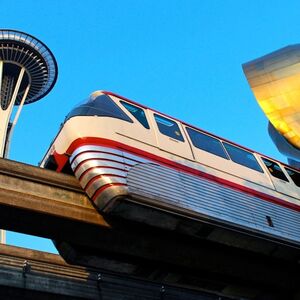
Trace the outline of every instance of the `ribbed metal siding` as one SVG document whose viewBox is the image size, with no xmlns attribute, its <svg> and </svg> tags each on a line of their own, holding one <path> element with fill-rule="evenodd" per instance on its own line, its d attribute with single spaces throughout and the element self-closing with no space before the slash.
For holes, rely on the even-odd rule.
<svg viewBox="0 0 300 300">
<path fill-rule="evenodd" d="M 256 231 L 279 238 L 300 243 L 300 214 L 296 211 L 264 200 L 249 194 L 235 190 L 213 181 L 191 175 L 163 166 L 155 164 L 145 159 L 123 151 L 106 147 L 91 145 L 86 145 L 76 149 L 70 159 L 71 165 L 87 194 L 91 196 L 105 184 L 99 181 L 87 188 L 87 184 L 99 175 L 115 182 L 123 183 L 127 182 L 129 194 L 148 198 L 153 200 L 153 208 L 159 200 L 161 206 L 165 205 L 174 210 L 182 209 L 182 215 L 187 211 L 197 216 L 228 223 L 234 226 Z M 274 227 L 267 225 L 266 215 L 271 217 Z M 124 179 L 116 180 L 111 174 L 121 175 Z M 106 169 L 108 161 L 112 168 Z M 87 173 L 80 179 L 83 172 Z"/>
<path fill-rule="evenodd" d="M 126 178 L 128 170 L 137 162 L 123 156 L 123 152 L 119 150 L 106 147 L 88 145 L 80 147 L 75 150 L 70 158 L 71 168 L 72 168 L 82 187 L 90 198 L 93 199 L 93 196 L 103 187 L 109 187 L 106 189 L 112 189 L 120 184 L 126 186 L 127 181 Z"/>
<path fill-rule="evenodd" d="M 245 227 L 278 237 L 293 241 L 300 242 L 300 217 L 299 213 L 291 209 L 283 207 L 256 197 L 230 188 L 204 178 L 197 177 L 161 166 L 152 164 L 139 164 L 131 168 L 128 174 L 128 183 L 129 193 L 151 198 L 156 197 L 163 203 L 170 205 L 170 204 L 177 208 L 182 208 L 199 214 L 199 217 L 204 215 L 219 221 L 225 221 L 236 226 Z M 271 216 L 274 227 L 268 226 L 266 216 Z"/>
</svg>

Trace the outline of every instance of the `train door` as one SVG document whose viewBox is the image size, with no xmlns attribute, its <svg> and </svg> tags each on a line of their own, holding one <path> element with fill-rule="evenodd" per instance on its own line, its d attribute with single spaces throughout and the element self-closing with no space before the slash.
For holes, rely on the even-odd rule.
<svg viewBox="0 0 300 300">
<path fill-rule="evenodd" d="M 270 177 L 273 183 L 275 188 L 277 191 L 287 195 L 295 197 L 299 197 L 299 191 L 297 191 L 297 189 L 294 185 L 294 183 L 289 181 L 288 177 L 285 172 L 286 172 L 278 163 L 271 160 L 269 158 L 261 157 L 263 163 L 267 169 L 270 175 Z"/>
<path fill-rule="evenodd" d="M 155 112 L 151 112 L 152 118 L 154 125 L 158 146 L 161 149 L 165 151 L 182 157 L 188 159 L 194 159 L 189 143 L 182 129 L 180 123 L 174 120 L 167 117 L 161 115 Z"/>
</svg>

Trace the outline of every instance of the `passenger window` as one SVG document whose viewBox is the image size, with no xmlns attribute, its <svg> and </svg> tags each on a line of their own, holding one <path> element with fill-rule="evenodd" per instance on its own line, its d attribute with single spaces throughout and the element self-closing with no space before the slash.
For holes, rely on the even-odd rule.
<svg viewBox="0 0 300 300">
<path fill-rule="evenodd" d="M 223 142 L 223 144 L 227 151 L 232 161 L 233 161 L 239 164 L 263 173 L 263 171 L 253 154 L 250 152 L 235 146 L 234 145 Z"/>
<path fill-rule="evenodd" d="M 120 101 L 120 102 L 135 118 L 135 119 L 141 123 L 141 125 L 147 129 L 150 129 L 146 116 L 144 110 L 136 106 L 123 101 Z"/>
<path fill-rule="evenodd" d="M 287 181 L 289 180 L 287 178 L 278 164 L 268 159 L 262 157 L 262 160 L 268 169 L 271 175 L 282 180 Z"/>
<path fill-rule="evenodd" d="M 227 159 L 229 159 L 220 141 L 217 139 L 213 137 L 195 130 L 188 127 L 186 127 L 186 129 L 189 135 L 192 142 L 195 147 L 205 151 L 221 157 Z"/>
<path fill-rule="evenodd" d="M 299 187 L 300 187 L 300 173 L 296 171 L 289 168 L 285 167 L 285 169 L 290 177 L 291 177 L 294 183 Z"/>
<path fill-rule="evenodd" d="M 171 120 L 161 116 L 154 114 L 154 115 L 159 131 L 163 134 L 172 138 L 180 141 L 184 141 L 184 139 L 180 131 L 179 127 L 177 123 Z"/>
</svg>

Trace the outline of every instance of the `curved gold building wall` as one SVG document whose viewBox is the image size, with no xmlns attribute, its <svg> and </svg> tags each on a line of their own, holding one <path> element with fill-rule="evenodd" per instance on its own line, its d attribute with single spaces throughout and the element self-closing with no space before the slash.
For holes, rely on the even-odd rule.
<svg viewBox="0 0 300 300">
<path fill-rule="evenodd" d="M 243 70 L 251 88 L 260 106 L 270 121 L 279 133 L 283 135 L 293 146 L 300 148 L 300 44 L 288 46 L 279 50 L 257 59 L 249 62 L 243 65 Z"/>
</svg>

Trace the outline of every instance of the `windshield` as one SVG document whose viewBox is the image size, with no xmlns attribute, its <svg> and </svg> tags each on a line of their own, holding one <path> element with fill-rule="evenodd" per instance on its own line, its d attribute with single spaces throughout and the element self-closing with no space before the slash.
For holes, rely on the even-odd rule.
<svg viewBox="0 0 300 300">
<path fill-rule="evenodd" d="M 66 117 L 65 122 L 71 118 L 77 116 L 94 116 L 111 117 L 120 119 L 129 122 L 133 122 L 113 101 L 108 95 L 103 94 L 95 98 L 91 97 L 85 101 L 74 108 Z"/>
</svg>

